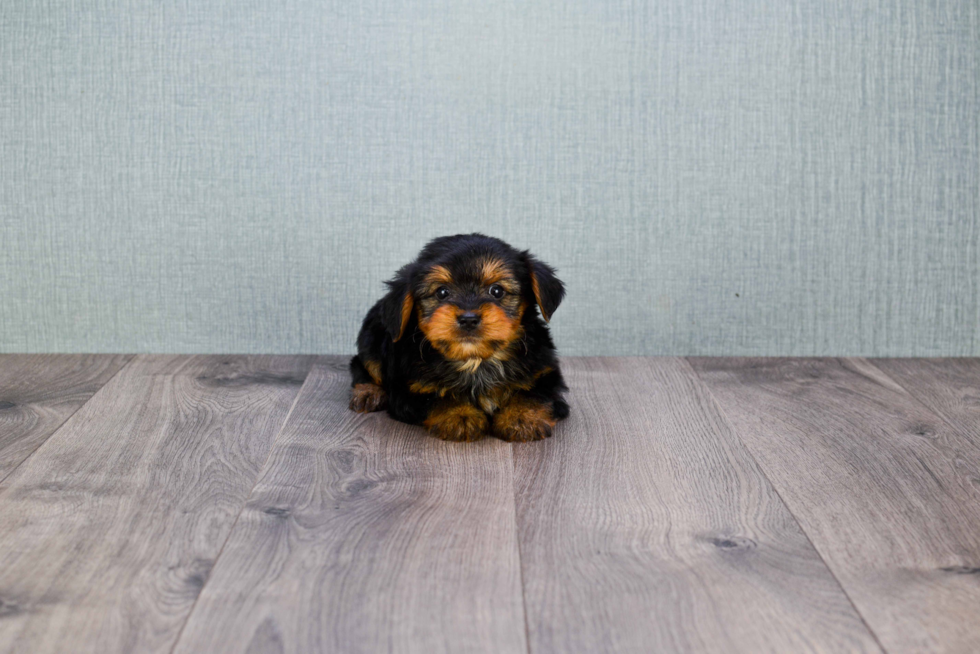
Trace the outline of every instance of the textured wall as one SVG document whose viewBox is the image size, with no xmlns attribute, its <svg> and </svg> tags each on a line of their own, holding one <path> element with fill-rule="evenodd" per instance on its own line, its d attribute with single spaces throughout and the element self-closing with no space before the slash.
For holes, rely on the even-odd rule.
<svg viewBox="0 0 980 654">
<path fill-rule="evenodd" d="M 393 271 L 433 235 L 480 230 L 530 249 L 558 268 L 570 292 L 551 324 L 563 354 L 755 354 L 980 355 L 980 4 L 975 0 L 670 0 L 650 3 L 475 0 L 403 3 L 101 0 L 87 3 L 0 2 L 0 351 L 108 351 L 351 352 L 359 321 Z"/>
</svg>

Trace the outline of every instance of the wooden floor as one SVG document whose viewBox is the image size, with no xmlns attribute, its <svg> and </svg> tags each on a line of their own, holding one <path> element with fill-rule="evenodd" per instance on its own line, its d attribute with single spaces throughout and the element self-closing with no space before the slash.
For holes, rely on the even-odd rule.
<svg viewBox="0 0 980 654">
<path fill-rule="evenodd" d="M 980 652 L 980 360 L 564 358 L 572 414 L 546 442 L 512 445 L 493 439 L 473 444 L 444 443 L 382 414 L 359 415 L 347 410 L 347 357 L 2 355 L 0 359 L 0 652 L 689 652 Z"/>
</svg>

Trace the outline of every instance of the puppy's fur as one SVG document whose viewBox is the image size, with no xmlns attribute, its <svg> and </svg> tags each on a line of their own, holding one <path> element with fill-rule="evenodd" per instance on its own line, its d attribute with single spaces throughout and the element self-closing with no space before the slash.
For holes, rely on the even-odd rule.
<svg viewBox="0 0 980 654">
<path fill-rule="evenodd" d="M 402 267 L 387 284 L 390 291 L 367 312 L 357 340 L 358 354 L 351 359 L 352 390 L 349 408 L 362 413 L 386 408 L 391 417 L 404 422 L 423 425 L 437 438 L 454 441 L 476 441 L 489 434 L 508 441 L 532 441 L 550 436 L 557 422 L 570 412 L 562 394 L 568 390 L 561 375 L 557 354 L 546 323 L 562 301 L 565 290 L 554 269 L 525 251 L 518 251 L 501 240 L 478 233 L 439 237 L 426 244 L 416 260 Z"/>
</svg>

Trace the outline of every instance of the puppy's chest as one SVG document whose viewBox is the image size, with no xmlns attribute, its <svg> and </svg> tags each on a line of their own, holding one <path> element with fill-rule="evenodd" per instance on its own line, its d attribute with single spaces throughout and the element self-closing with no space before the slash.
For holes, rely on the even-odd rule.
<svg viewBox="0 0 980 654">
<path fill-rule="evenodd" d="M 451 396 L 470 399 L 488 413 L 492 413 L 507 401 L 514 392 L 521 388 L 529 388 L 531 381 L 522 370 L 503 361 L 490 359 L 482 361 L 446 361 L 426 369 L 418 382 L 413 383 L 412 391 L 434 393 L 442 397 Z"/>
</svg>

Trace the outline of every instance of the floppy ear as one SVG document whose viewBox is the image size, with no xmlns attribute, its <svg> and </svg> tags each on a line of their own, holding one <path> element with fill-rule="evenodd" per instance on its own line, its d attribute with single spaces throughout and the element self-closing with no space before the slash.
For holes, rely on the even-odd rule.
<svg viewBox="0 0 980 654">
<path fill-rule="evenodd" d="M 393 342 L 397 342 L 403 335 L 411 317 L 414 304 L 413 288 L 412 284 L 416 265 L 412 263 L 404 266 L 398 271 L 393 279 L 385 282 L 390 289 L 383 299 L 382 306 L 382 321 Z"/>
<path fill-rule="evenodd" d="M 540 309 L 543 318 L 548 322 L 553 313 L 557 309 L 565 294 L 564 283 L 556 277 L 554 268 L 536 258 L 526 250 L 521 254 L 527 266 L 534 298 Z"/>
</svg>

